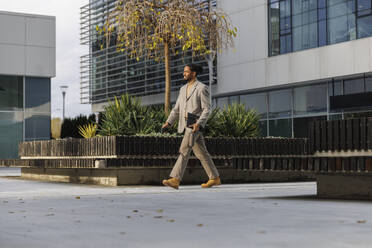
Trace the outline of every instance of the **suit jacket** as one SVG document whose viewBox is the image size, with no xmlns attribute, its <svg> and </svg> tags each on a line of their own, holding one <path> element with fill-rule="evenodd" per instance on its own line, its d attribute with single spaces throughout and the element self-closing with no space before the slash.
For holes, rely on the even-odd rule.
<svg viewBox="0 0 372 248">
<path fill-rule="evenodd" d="M 201 127 L 205 127 L 208 117 L 210 113 L 210 107 L 209 90 L 207 86 L 197 80 L 191 88 L 189 98 L 187 98 L 186 94 L 187 84 L 181 87 L 176 103 L 169 116 L 167 122 L 172 125 L 178 118 L 178 132 L 182 134 L 186 126 L 186 121 L 185 117 L 186 113 L 191 113 L 201 117 L 196 121 Z"/>
</svg>

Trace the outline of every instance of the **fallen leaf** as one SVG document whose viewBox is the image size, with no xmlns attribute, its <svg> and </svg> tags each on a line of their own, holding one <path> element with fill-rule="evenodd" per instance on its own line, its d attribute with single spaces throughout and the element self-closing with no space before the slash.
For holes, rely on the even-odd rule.
<svg viewBox="0 0 372 248">
<path fill-rule="evenodd" d="M 8 213 L 13 214 L 15 212 L 11 211 L 8 211 Z"/>
<path fill-rule="evenodd" d="M 139 211 L 137 210 L 133 210 L 133 212 L 137 213 Z"/>
<path fill-rule="evenodd" d="M 76 196 L 75 199 L 80 199 L 80 196 Z"/>
<path fill-rule="evenodd" d="M 129 219 L 132 217 L 130 216 L 125 216 Z"/>
<path fill-rule="evenodd" d="M 154 216 L 154 218 L 160 219 L 164 217 L 162 216 Z"/>
<path fill-rule="evenodd" d="M 174 219 L 171 219 L 167 220 L 167 222 L 174 223 L 176 221 Z"/>
<path fill-rule="evenodd" d="M 199 224 L 196 226 L 201 227 L 203 226 L 203 224 Z"/>
<path fill-rule="evenodd" d="M 263 230 L 260 231 L 257 231 L 258 234 L 265 234 L 267 232 Z"/>
<path fill-rule="evenodd" d="M 160 209 L 156 210 L 156 212 L 161 213 L 163 213 L 163 209 Z"/>
<path fill-rule="evenodd" d="M 366 220 L 358 220 L 357 223 L 359 224 L 363 224 L 367 222 Z"/>
</svg>

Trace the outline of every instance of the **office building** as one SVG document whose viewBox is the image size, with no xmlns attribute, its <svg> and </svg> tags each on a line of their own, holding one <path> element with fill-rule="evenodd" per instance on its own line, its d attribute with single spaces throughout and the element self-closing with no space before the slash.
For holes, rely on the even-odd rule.
<svg viewBox="0 0 372 248">
<path fill-rule="evenodd" d="M 262 136 L 307 137 L 308 122 L 321 119 L 339 119 L 357 116 L 372 116 L 372 37 L 372 13 L 370 0 L 217 0 L 217 6 L 227 12 L 238 31 L 234 49 L 229 49 L 218 55 L 216 68 L 217 82 L 212 86 L 213 104 L 220 107 L 235 102 L 244 103 L 247 107 L 256 109 L 261 116 Z M 141 96 L 146 104 L 157 104 L 163 102 L 162 93 Z M 93 111 L 102 111 L 104 104 L 96 102 L 92 94 L 89 100 L 93 105 Z M 144 77 L 151 74 L 154 70 L 141 67 L 137 70 L 143 70 Z M 97 63 L 92 59 L 89 64 L 92 73 L 96 68 Z M 94 73 L 88 84 L 95 87 Z M 91 1 L 87 8 L 91 8 L 96 1 Z M 87 43 L 92 46 L 94 38 Z M 173 75 L 181 72 L 174 69 Z M 208 83 L 208 77 L 203 82 Z M 98 1 L 103 4 L 107 1 Z M 173 94 L 174 100 L 177 94 Z"/>
<path fill-rule="evenodd" d="M 18 157 L 18 143 L 24 141 L 46 139 L 50 139 L 51 93 L 51 78 L 55 76 L 55 17 L 8 12 L 0 11 L 0 114 L 0 158 L 5 159 Z"/>
</svg>

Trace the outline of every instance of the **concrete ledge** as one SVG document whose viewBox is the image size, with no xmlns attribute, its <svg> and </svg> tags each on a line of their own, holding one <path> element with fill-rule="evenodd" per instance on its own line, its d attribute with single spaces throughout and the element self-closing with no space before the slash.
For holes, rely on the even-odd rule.
<svg viewBox="0 0 372 248">
<path fill-rule="evenodd" d="M 330 173 L 324 172 L 326 173 L 319 173 L 316 175 L 317 185 L 317 194 L 320 198 L 343 199 L 370 200 L 372 200 L 372 172 L 365 172 L 361 173 L 355 172 L 334 172 Z"/>
<path fill-rule="evenodd" d="M 162 180 L 168 178 L 171 170 L 171 168 L 119 168 L 106 168 L 102 169 L 90 168 L 45 168 L 25 167 L 21 169 L 21 177 L 27 179 L 56 182 L 68 182 L 75 183 L 94 184 L 110 186 L 129 185 L 160 185 Z M 279 182 L 302 181 L 311 181 L 315 180 L 315 175 L 313 172 L 297 171 L 249 171 L 239 170 L 229 167 L 219 167 L 219 171 L 223 183 L 237 183 L 260 182 Z M 199 184 L 208 180 L 203 168 L 188 168 L 185 172 L 182 184 Z"/>
</svg>

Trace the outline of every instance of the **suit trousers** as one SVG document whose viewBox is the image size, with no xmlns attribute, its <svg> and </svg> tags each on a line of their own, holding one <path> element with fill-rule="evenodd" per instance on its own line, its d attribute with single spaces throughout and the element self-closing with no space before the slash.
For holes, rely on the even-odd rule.
<svg viewBox="0 0 372 248">
<path fill-rule="evenodd" d="M 200 161 L 209 178 L 210 179 L 214 179 L 220 176 L 215 165 L 205 145 L 204 137 L 200 131 L 194 133 L 191 128 L 186 128 L 185 132 L 179 151 L 180 154 L 171 172 L 170 177 L 174 177 L 182 180 L 183 175 L 187 165 L 190 156 L 191 148 L 195 155 Z"/>
</svg>

